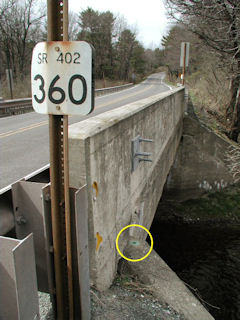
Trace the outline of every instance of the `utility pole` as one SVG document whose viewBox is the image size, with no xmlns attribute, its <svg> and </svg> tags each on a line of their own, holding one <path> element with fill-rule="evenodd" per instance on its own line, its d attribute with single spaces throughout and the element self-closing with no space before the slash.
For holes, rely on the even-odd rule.
<svg viewBox="0 0 240 320">
<path fill-rule="evenodd" d="M 50 156 L 50 170 L 51 192 L 51 204 L 52 226 L 54 261 L 55 279 L 56 295 L 57 319 L 74 319 L 73 308 L 73 294 L 72 271 L 71 236 L 70 213 L 69 186 L 68 144 L 68 115 L 57 115 L 49 114 L 49 134 Z M 47 0 L 48 10 L 48 41 L 68 41 L 68 0 Z"/>
</svg>

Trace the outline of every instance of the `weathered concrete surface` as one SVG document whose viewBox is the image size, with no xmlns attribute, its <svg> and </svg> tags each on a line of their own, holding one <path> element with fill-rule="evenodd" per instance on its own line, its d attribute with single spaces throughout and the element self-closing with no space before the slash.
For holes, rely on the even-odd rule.
<svg viewBox="0 0 240 320">
<path fill-rule="evenodd" d="M 180 88 L 148 98 L 102 114 L 71 126 L 69 130 L 69 142 L 70 186 L 78 188 L 87 183 L 88 193 L 89 248 L 90 252 L 90 267 L 91 281 L 100 291 L 109 287 L 116 273 L 119 256 L 115 247 L 115 242 L 118 232 L 124 227 L 132 223 L 138 223 L 149 228 L 152 222 L 162 191 L 167 175 L 174 160 L 176 151 L 182 134 L 182 121 L 184 105 L 184 89 Z M 131 140 L 138 135 L 153 140 L 153 143 L 141 143 L 141 151 L 151 152 L 153 162 L 141 162 L 137 169 L 132 173 Z M 120 244 L 121 251 L 125 247 L 129 234 L 129 230 L 124 233 Z M 147 233 L 143 232 L 138 236 L 145 238 Z M 140 229 L 136 227 L 132 235 Z"/>
<path fill-rule="evenodd" d="M 154 296 L 157 297 L 160 302 L 169 304 L 173 309 L 182 314 L 183 314 L 186 320 L 212 320 L 214 319 L 207 311 L 198 300 L 188 289 L 184 284 L 153 249 L 148 257 L 142 261 L 138 262 L 127 262 L 128 268 L 131 273 L 138 276 L 141 282 L 149 286 L 150 289 Z M 124 251 L 125 256 L 132 259 L 143 257 L 145 253 L 149 251 L 150 247 L 147 242 L 143 241 L 141 242 L 130 239 Z"/>
<path fill-rule="evenodd" d="M 179 146 L 174 164 L 170 171 L 166 184 L 164 188 L 163 198 L 169 200 L 172 198 L 183 201 L 192 198 L 198 198 L 206 192 L 213 191 L 218 191 L 233 183 L 233 178 L 227 167 L 226 153 L 230 144 L 229 142 L 216 134 L 197 120 L 192 118 L 189 116 L 185 116 L 183 123 L 183 137 Z"/>
</svg>

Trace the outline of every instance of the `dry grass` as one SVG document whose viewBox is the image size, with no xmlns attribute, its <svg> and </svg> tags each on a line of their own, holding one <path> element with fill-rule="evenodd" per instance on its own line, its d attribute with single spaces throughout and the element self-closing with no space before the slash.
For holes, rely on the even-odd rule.
<svg viewBox="0 0 240 320">
<path fill-rule="evenodd" d="M 142 293 L 149 296 L 154 296 L 153 291 L 149 285 L 146 285 L 141 282 L 138 278 L 137 276 L 129 274 L 118 274 L 116 278 L 115 277 L 114 285 L 124 287 L 137 292 Z"/>
<path fill-rule="evenodd" d="M 214 71 L 214 72 L 210 69 L 206 69 L 206 72 L 201 72 L 199 71 L 188 76 L 187 75 L 186 84 L 189 89 L 189 93 L 194 106 L 194 109 L 198 117 L 201 119 L 214 130 L 225 135 L 229 132 L 230 128 L 230 124 L 226 118 L 226 110 L 230 102 L 230 98 L 229 81 L 225 72 L 221 70 Z"/>
<path fill-rule="evenodd" d="M 195 104 L 198 104 L 199 107 L 203 108 L 211 113 L 217 113 L 221 115 L 225 114 L 226 107 L 228 106 L 230 99 L 229 81 L 226 77 L 226 74 L 220 70 L 218 71 L 217 76 L 213 71 L 209 70 L 209 72 L 203 72 L 199 71 L 192 74 L 188 76 L 186 82 L 190 89 Z"/>
<path fill-rule="evenodd" d="M 227 132 L 229 129 L 229 123 L 226 118 L 226 111 L 231 99 L 230 82 L 230 78 L 228 70 L 215 55 L 209 53 L 201 57 L 190 66 L 193 71 L 189 74 L 187 69 L 185 82 L 186 86 L 189 90 L 189 94 L 194 106 L 195 111 L 200 118 L 212 127 L 223 132 Z M 174 84 L 181 82 L 180 78 L 173 77 L 173 79 L 168 79 Z"/>
<path fill-rule="evenodd" d="M 31 97 L 31 83 L 30 76 L 26 76 L 23 80 L 14 80 L 13 87 L 13 97 L 14 99 L 19 98 L 24 98 Z M 0 93 L 1 97 L 6 100 L 11 98 L 10 91 L 8 87 L 8 84 L 6 80 L 5 79 L 2 83 Z"/>
<path fill-rule="evenodd" d="M 236 183 L 240 181 L 240 147 L 238 146 L 233 145 L 229 147 L 226 153 L 226 159 L 228 163 L 228 167 L 233 177 L 234 181 L 234 183 Z"/>
</svg>

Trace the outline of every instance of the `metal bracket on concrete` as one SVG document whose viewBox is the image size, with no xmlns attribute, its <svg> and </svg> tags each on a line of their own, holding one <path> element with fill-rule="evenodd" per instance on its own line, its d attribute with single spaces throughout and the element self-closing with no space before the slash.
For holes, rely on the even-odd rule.
<svg viewBox="0 0 240 320">
<path fill-rule="evenodd" d="M 39 309 L 35 263 L 33 243 L 33 235 L 29 234 L 25 239 L 21 240 L 14 239 L 0 236 L 0 312 L 0 319 L 32 320 L 40 319 L 39 314 Z"/>
<path fill-rule="evenodd" d="M 76 189 L 70 188 L 70 201 L 71 215 L 72 237 L 73 277 L 74 305 L 74 314 L 76 318 L 84 320 L 90 320 L 90 290 L 89 269 L 88 226 L 87 203 L 88 205 L 86 185 L 78 190 Z M 52 236 L 51 215 L 50 186 L 48 184 L 42 189 L 43 193 L 44 229 L 46 248 L 47 266 L 49 287 L 49 291 L 51 298 L 52 306 L 54 314 L 56 314 L 56 301 L 54 281 L 53 252 L 53 241 Z"/>
<path fill-rule="evenodd" d="M 54 274 L 54 270 L 53 247 L 52 233 L 51 214 L 51 203 L 50 198 L 51 200 L 50 191 L 50 183 L 49 183 L 42 188 L 42 196 L 43 212 L 44 220 L 43 218 L 44 239 L 41 240 L 45 243 L 46 264 L 47 274 L 45 277 L 47 276 L 48 282 L 48 291 L 46 291 L 50 294 L 50 298 L 52 305 L 53 313 L 56 317 L 56 298 Z"/>
<path fill-rule="evenodd" d="M 15 225 L 13 213 L 12 202 L 11 186 L 8 186 L 0 190 L 0 236 L 4 236 L 8 233 L 14 229 Z"/>
<path fill-rule="evenodd" d="M 38 287 L 39 291 L 45 292 L 49 292 L 48 266 L 47 262 L 46 249 L 47 244 L 46 241 L 46 237 L 44 227 L 43 198 L 44 198 L 42 189 L 47 185 L 44 183 L 39 183 L 27 181 L 19 181 L 12 185 L 12 191 L 13 207 L 16 224 L 15 225 L 16 235 L 18 239 L 23 239 L 31 233 L 33 233 L 34 245 L 35 252 L 36 258 L 36 267 L 37 273 Z"/>
<path fill-rule="evenodd" d="M 12 185 L 9 185 L 0 190 L 0 235 L 3 236 L 10 232 L 14 233 L 15 223 L 13 211 L 12 196 Z M 45 183 L 49 183 L 49 165 L 47 165 L 33 172 L 19 180 L 24 181 L 38 182 Z"/>
<path fill-rule="evenodd" d="M 51 297 L 53 312 L 56 313 L 56 297 L 53 252 L 53 246 L 51 217 L 50 184 L 27 181 L 19 181 L 12 185 L 12 195 L 14 215 L 16 224 L 15 225 L 17 238 L 22 239 L 33 232 L 34 245 L 36 260 L 36 264 L 38 287 L 38 291 L 48 292 Z M 70 188 L 71 226 L 72 224 L 72 241 L 74 300 L 74 314 L 84 320 L 90 320 L 90 292 L 89 269 L 88 236 L 87 196 L 86 185 L 79 190 Z M 3 292 L 5 292 L 8 284 L 4 283 L 5 286 Z"/>
<path fill-rule="evenodd" d="M 144 152 L 140 151 L 140 143 L 143 142 L 153 142 L 153 140 L 151 139 L 146 139 L 139 136 L 141 135 L 139 135 L 132 140 L 132 172 L 136 170 L 140 162 L 143 161 L 148 162 L 152 162 L 152 159 L 144 158 L 152 155 L 152 153 Z"/>
<path fill-rule="evenodd" d="M 86 185 L 79 189 L 80 190 L 70 188 L 70 195 L 71 215 L 72 219 L 71 223 L 73 227 L 72 241 L 73 245 L 73 257 L 76 257 L 73 260 L 73 267 L 74 299 L 80 300 L 73 303 L 77 306 L 80 303 L 80 310 L 75 310 L 74 314 L 80 319 L 85 320 L 90 320 L 91 317 L 90 312 L 90 286 L 89 263 L 89 258 L 88 235 L 88 210 L 87 189 Z"/>
</svg>

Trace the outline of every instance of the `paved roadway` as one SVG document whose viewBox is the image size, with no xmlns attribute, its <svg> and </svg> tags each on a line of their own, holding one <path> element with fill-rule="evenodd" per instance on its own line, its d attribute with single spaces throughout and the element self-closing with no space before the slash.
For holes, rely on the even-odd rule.
<svg viewBox="0 0 240 320">
<path fill-rule="evenodd" d="M 48 123 L 48 115 L 42 115 L 34 112 L 30 112 L 25 114 L 7 117 L 0 119 L 0 189 L 1 189 L 49 163 Z M 143 82 L 131 88 L 118 92 L 102 96 L 96 98 L 95 103 L 95 109 L 93 113 L 87 116 L 75 116 L 69 118 L 70 124 L 75 123 L 96 115 L 127 104 L 159 93 L 165 91 L 170 90 L 170 87 L 163 83 L 164 73 L 159 73 L 150 76 Z"/>
</svg>

